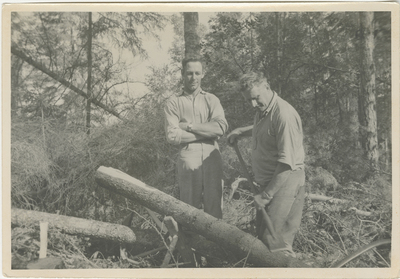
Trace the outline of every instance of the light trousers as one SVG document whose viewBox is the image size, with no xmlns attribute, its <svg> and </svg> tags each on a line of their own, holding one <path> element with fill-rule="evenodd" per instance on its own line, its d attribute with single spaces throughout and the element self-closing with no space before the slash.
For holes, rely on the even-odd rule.
<svg viewBox="0 0 400 279">
<path fill-rule="evenodd" d="M 304 170 L 289 170 L 290 174 L 286 183 L 275 194 L 271 202 L 266 206 L 266 210 L 272 222 L 277 235 L 281 235 L 286 245 L 286 250 L 295 257 L 292 247 L 296 232 L 299 230 L 301 221 L 304 204 L 305 194 L 305 189 L 304 185 L 305 181 L 305 175 Z M 271 234 L 267 228 L 264 220 L 263 220 L 261 212 L 257 211 L 256 217 L 257 233 L 259 238 L 265 243 L 267 243 L 267 238 L 266 236 Z"/>
<path fill-rule="evenodd" d="M 180 193 L 180 200 L 197 208 L 204 208 L 204 212 L 222 220 L 222 174 L 222 158 L 216 143 L 189 143 L 184 146 L 180 152 L 177 164 L 178 174 L 178 182 Z"/>
</svg>

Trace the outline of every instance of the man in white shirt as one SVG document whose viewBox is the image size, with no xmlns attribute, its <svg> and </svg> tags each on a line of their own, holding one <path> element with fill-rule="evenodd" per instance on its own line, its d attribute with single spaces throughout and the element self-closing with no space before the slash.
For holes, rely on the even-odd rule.
<svg viewBox="0 0 400 279">
<path fill-rule="evenodd" d="M 197 208 L 204 208 L 205 212 L 217 218 L 222 218 L 222 161 L 217 141 L 226 131 L 228 126 L 223 109 L 218 98 L 214 95 L 206 92 L 201 89 L 201 81 L 204 75 L 202 62 L 198 59 L 185 59 L 182 63 L 182 74 L 184 85 L 184 91 L 181 95 L 172 97 L 167 103 L 164 110 L 165 114 L 165 128 L 167 140 L 170 144 L 180 145 L 180 150 L 177 164 L 178 174 L 178 183 L 180 191 L 180 199 L 185 202 Z"/>
</svg>

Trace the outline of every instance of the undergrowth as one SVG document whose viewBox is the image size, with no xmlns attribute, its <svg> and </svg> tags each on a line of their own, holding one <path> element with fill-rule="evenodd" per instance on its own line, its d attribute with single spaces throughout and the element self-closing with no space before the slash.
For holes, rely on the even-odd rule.
<svg viewBox="0 0 400 279">
<path fill-rule="evenodd" d="M 105 268 L 144 268 L 152 266 L 154 259 L 157 255 L 156 253 L 135 259 L 135 263 L 130 262 L 121 258 L 115 251 L 119 251 L 119 245 L 114 243 L 109 242 L 102 240 L 100 246 L 98 241 L 82 236 L 76 236 L 65 234 L 54 228 L 49 228 L 48 237 L 48 244 L 47 257 L 53 257 L 62 259 L 67 269 L 82 269 Z M 39 231 L 28 227 L 16 227 L 12 229 L 12 269 L 25 269 L 28 263 L 38 260 L 39 254 Z M 128 249 L 128 255 L 131 257 L 136 254 L 131 255 Z"/>
<path fill-rule="evenodd" d="M 125 198 L 99 187 L 94 180 L 94 173 L 99 166 L 114 167 L 173 196 L 178 197 L 175 168 L 176 148 L 167 144 L 164 138 L 161 118 L 153 125 L 145 125 L 147 117 L 140 117 L 134 122 L 123 122 L 110 126 L 93 128 L 90 135 L 78 127 L 68 126 L 52 121 L 30 121 L 13 119 L 11 154 L 12 158 L 11 179 L 11 190 L 12 206 L 27 209 L 116 223 L 121 223 L 128 214 L 135 213 L 129 226 L 139 229 L 138 247 L 127 252 L 130 256 L 165 245 L 165 238 L 143 208 Z M 319 157 L 309 159 L 306 169 L 306 188 L 309 193 L 318 194 L 349 201 L 345 203 L 317 202 L 306 199 L 301 227 L 295 239 L 294 248 L 299 259 L 311 259 L 320 267 L 328 267 L 365 245 L 374 241 L 391 237 L 391 199 L 391 180 L 389 175 L 379 174 L 346 175 L 343 167 L 336 165 L 327 170 L 317 163 L 329 160 L 328 154 L 320 152 Z M 153 267 L 161 265 L 166 250 L 136 260 L 140 264 L 133 264 L 119 258 L 119 246 L 101 247 L 105 243 L 83 237 L 66 235 L 52 228 L 49 233 L 49 255 L 62 258 L 67 268 L 112 268 Z M 250 190 L 242 181 L 234 194 L 231 185 L 244 175 L 233 149 L 226 145 L 226 139 L 222 138 L 220 144 L 224 165 L 224 220 L 242 230 L 255 235 L 254 221 L 255 211 Z M 12 228 L 12 248 L 13 264 L 17 269 L 19 263 L 26 263 L 38 258 L 39 233 L 32 228 Z M 387 267 L 390 263 L 388 248 L 377 248 L 348 263 L 345 267 Z M 250 139 L 245 139 L 239 144 L 245 159 L 250 165 Z M 365 212 L 370 212 L 371 216 L 363 216 L 355 213 L 356 209 Z M 226 263 L 225 266 L 250 266 L 243 263 Z M 363 168 L 362 163 L 352 166 L 353 171 Z"/>
</svg>

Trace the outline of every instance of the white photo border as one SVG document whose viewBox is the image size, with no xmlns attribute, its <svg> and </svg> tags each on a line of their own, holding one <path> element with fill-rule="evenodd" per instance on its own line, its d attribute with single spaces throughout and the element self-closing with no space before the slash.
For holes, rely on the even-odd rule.
<svg viewBox="0 0 400 279">
<path fill-rule="evenodd" d="M 2 153 L 2 211 L 3 215 L 2 240 L 2 258 L 3 276 L 10 277 L 57 277 L 80 278 L 400 278 L 399 210 L 400 198 L 400 125 L 399 55 L 400 51 L 399 44 L 399 4 L 395 2 L 368 2 L 304 2 L 278 3 L 270 2 L 198 2 L 152 3 L 148 2 L 134 3 L 105 3 L 101 2 L 79 3 L 71 2 L 3 4 L 2 15 Z M 11 81 L 10 75 L 11 55 L 11 12 L 38 11 L 88 12 L 103 11 L 123 12 L 129 10 L 147 12 L 216 12 L 220 11 L 233 12 L 259 11 L 272 12 L 309 12 L 332 11 L 340 12 L 351 11 L 391 11 L 392 54 L 392 186 L 393 221 L 392 226 L 392 268 L 346 268 L 340 269 L 318 268 L 231 268 L 141 269 L 95 269 L 33 270 L 11 270 L 11 263 L 11 137 L 11 107 L 10 103 Z"/>
</svg>

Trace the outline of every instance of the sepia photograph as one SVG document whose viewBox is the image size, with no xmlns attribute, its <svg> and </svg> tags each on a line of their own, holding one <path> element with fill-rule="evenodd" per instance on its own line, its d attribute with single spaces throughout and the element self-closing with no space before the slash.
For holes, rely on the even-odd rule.
<svg viewBox="0 0 400 279">
<path fill-rule="evenodd" d="M 348 3 L 106 3 L 2 4 L 2 117 L 3 275 L 7 277 L 222 278 L 396 278 L 400 276 L 399 213 L 399 4 L 392 2 Z"/>
</svg>

